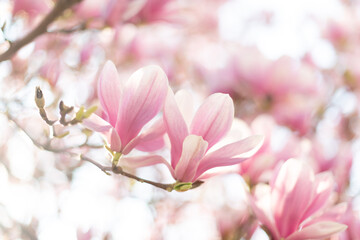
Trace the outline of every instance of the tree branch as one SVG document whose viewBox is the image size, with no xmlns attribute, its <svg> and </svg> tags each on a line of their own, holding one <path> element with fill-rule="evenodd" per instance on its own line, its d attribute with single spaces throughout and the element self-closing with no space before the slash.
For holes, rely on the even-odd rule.
<svg viewBox="0 0 360 240">
<path fill-rule="evenodd" d="M 72 27 L 68 28 L 63 28 L 50 31 L 49 31 L 46 33 L 52 34 L 54 33 L 69 34 L 80 31 L 86 30 L 87 28 L 87 21 L 86 23 L 85 21 L 81 23 Z"/>
<path fill-rule="evenodd" d="M 13 122 L 19 130 L 20 130 L 25 133 L 26 136 L 32 141 L 35 146 L 39 148 L 50 152 L 57 153 L 66 153 L 72 155 L 74 154 L 70 152 L 70 150 L 82 148 L 86 147 L 91 148 L 101 148 L 104 146 L 100 145 L 92 145 L 88 144 L 88 138 L 82 144 L 69 147 L 59 148 L 55 148 L 51 146 L 51 139 L 49 139 L 46 143 L 42 143 L 33 138 L 21 125 L 18 121 L 7 112 L 5 112 L 5 114 L 9 121 Z"/>
<path fill-rule="evenodd" d="M 112 173 L 116 174 L 119 174 L 124 176 L 135 180 L 142 183 L 146 183 L 170 192 L 173 190 L 176 190 L 176 184 L 178 183 L 170 184 L 164 184 L 156 182 L 155 182 L 141 178 L 129 173 L 124 171 L 120 166 L 116 166 L 110 167 L 104 166 L 89 158 L 83 155 L 80 155 L 80 159 L 91 163 L 97 167 L 108 175 L 109 175 L 111 171 Z M 193 182 L 190 189 L 193 189 L 198 187 L 204 182 L 200 181 Z"/>
<path fill-rule="evenodd" d="M 54 7 L 45 17 L 39 24 L 37 27 L 36 27 L 30 32 L 22 38 L 15 41 L 11 42 L 10 47 L 4 53 L 0 55 L 0 62 L 7 60 L 8 60 L 20 49 L 31 42 L 36 38 L 41 35 L 47 32 L 47 29 L 50 24 L 55 21 L 58 17 L 62 15 L 64 11 L 76 4 L 82 1 L 83 0 L 58 0 L 55 5 Z"/>
<path fill-rule="evenodd" d="M 119 174 L 127 177 L 133 179 L 142 183 L 147 183 L 154 186 L 170 192 L 171 191 L 173 190 L 174 184 L 165 184 L 154 182 L 149 180 L 143 179 L 132 174 L 125 172 L 122 168 L 118 166 L 110 167 L 104 166 L 89 158 L 83 155 L 80 155 L 80 159 L 91 163 L 97 167 L 108 175 L 109 175 L 109 172 L 111 172 L 115 174 Z"/>
</svg>

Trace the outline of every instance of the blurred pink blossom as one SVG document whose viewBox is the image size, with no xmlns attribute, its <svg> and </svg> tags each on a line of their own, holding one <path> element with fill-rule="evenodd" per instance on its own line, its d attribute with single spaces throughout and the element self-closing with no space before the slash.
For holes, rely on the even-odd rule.
<svg viewBox="0 0 360 240">
<path fill-rule="evenodd" d="M 134 18 L 141 22 L 148 22 L 146 23 L 157 21 L 168 21 L 175 15 L 173 14 L 175 9 L 173 10 L 169 7 L 170 3 L 173 3 L 177 1 L 171 0 L 145 0 L 143 6 L 139 12 Z"/>
<path fill-rule="evenodd" d="M 338 240 L 336 239 L 343 240 L 351 240 L 360 239 L 360 212 L 353 209 L 354 204 L 349 204 L 349 206 L 342 220 L 342 222 L 348 226 L 348 228 L 346 231 L 342 232 L 338 238 L 330 239 L 333 240 Z"/>
<path fill-rule="evenodd" d="M 102 1 L 90 0 L 86 0 L 74 7 L 77 17 L 83 20 L 85 19 L 93 23 L 95 21 L 101 24 L 92 24 L 89 26 L 101 26 L 108 25 L 111 27 L 115 27 L 121 24 L 138 14 L 141 9 L 143 8 L 147 1 L 145 0 L 106 0 Z"/>
<path fill-rule="evenodd" d="M 351 149 L 350 145 L 344 143 L 338 146 L 339 148 L 337 152 L 332 156 L 326 156 L 328 147 L 326 147 L 318 141 L 312 141 L 312 148 L 311 153 L 313 157 L 314 164 L 314 168 L 315 172 L 331 171 L 335 177 L 336 185 L 336 190 L 340 193 L 346 190 L 349 183 L 349 179 L 353 158 Z"/>
<path fill-rule="evenodd" d="M 252 203 L 254 211 L 259 220 L 270 233 L 275 240 L 283 239 L 288 240 L 317 239 L 323 239 L 345 230 L 347 226 L 337 222 L 346 209 L 346 205 L 342 204 L 337 205 L 331 208 L 325 209 L 333 190 L 334 183 L 331 175 L 327 172 L 315 175 L 311 167 L 301 160 L 294 159 L 290 159 L 283 164 L 278 173 L 274 175 L 274 178 L 270 185 L 259 185 L 256 187 Z"/>
<path fill-rule="evenodd" d="M 49 6 L 49 1 L 45 0 L 30 0 L 32 1 L 26 0 L 14 0 L 13 11 L 13 15 L 16 15 L 20 13 L 24 12 L 28 15 L 30 20 L 31 20 L 37 16 L 37 15 L 45 13 L 50 9 Z"/>
<path fill-rule="evenodd" d="M 51 86 L 55 86 L 58 80 L 61 73 L 62 69 L 61 63 L 59 58 L 53 57 L 55 58 L 50 58 L 49 56 L 49 58 L 41 68 L 40 67 L 39 73 L 41 77 L 45 79 L 49 82 Z"/>
<path fill-rule="evenodd" d="M 290 158 L 298 156 L 300 153 L 300 144 L 299 139 L 292 135 L 288 137 L 282 141 L 286 141 L 282 146 L 275 149 L 271 145 L 272 139 L 276 134 L 276 127 L 278 127 L 274 119 L 269 115 L 260 115 L 254 119 L 251 125 L 251 129 L 253 134 L 265 134 L 264 143 L 258 151 L 248 160 L 241 163 L 240 168 L 240 173 L 248 182 L 251 185 L 255 184 L 259 182 L 268 182 L 272 176 L 273 170 L 278 164 Z"/>
</svg>

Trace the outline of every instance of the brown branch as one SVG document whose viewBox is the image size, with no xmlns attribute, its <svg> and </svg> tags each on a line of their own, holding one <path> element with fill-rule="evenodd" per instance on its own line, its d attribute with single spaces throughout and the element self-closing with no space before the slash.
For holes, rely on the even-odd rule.
<svg viewBox="0 0 360 240">
<path fill-rule="evenodd" d="M 5 114 L 9 121 L 13 122 L 19 130 L 20 130 L 25 133 L 26 136 L 32 141 L 34 145 L 40 149 L 55 153 L 66 153 L 72 155 L 74 154 L 70 152 L 70 150 L 83 148 L 86 147 L 98 149 L 104 147 L 101 145 L 92 145 L 88 144 L 88 138 L 82 144 L 69 147 L 59 148 L 55 148 L 51 146 L 51 139 L 44 143 L 42 143 L 33 138 L 18 121 L 7 112 L 5 112 Z"/>
<path fill-rule="evenodd" d="M 120 166 L 114 166 L 110 167 L 104 166 L 93 160 L 83 155 L 80 155 L 80 159 L 91 163 L 97 167 L 108 175 L 111 172 L 115 174 L 119 174 L 124 176 L 135 180 L 142 183 L 146 183 L 170 192 L 175 189 L 177 183 L 171 184 L 164 184 L 156 182 L 155 182 L 141 178 L 129 173 L 124 171 Z M 197 181 L 193 183 L 191 188 L 189 189 L 193 189 L 198 187 L 204 182 L 200 181 Z"/>
<path fill-rule="evenodd" d="M 62 125 L 66 126 L 72 122 L 70 121 L 66 121 L 66 115 L 67 115 L 71 112 L 73 111 L 74 107 L 71 106 L 71 107 L 66 106 L 63 102 L 64 101 L 60 101 L 59 106 L 60 116 L 61 116 L 59 121 Z"/>
<path fill-rule="evenodd" d="M 39 36 L 47 32 L 48 26 L 64 13 L 64 11 L 68 9 L 74 5 L 82 1 L 83 0 L 58 0 L 55 5 L 54 7 L 36 27 L 30 32 L 22 38 L 15 41 L 11 42 L 10 47 L 4 53 L 0 55 L 0 62 L 7 60 L 8 60 L 20 49 L 26 45 L 30 43 Z"/>
<path fill-rule="evenodd" d="M 91 163 L 107 174 L 109 175 L 109 172 L 111 172 L 115 174 L 119 174 L 127 177 L 133 179 L 142 183 L 147 183 L 154 186 L 170 192 L 171 191 L 173 190 L 174 184 L 165 184 L 154 182 L 149 180 L 143 179 L 132 174 L 125 172 L 122 168 L 118 166 L 110 167 L 104 166 L 89 158 L 85 156 L 81 155 L 80 158 L 80 159 Z"/>
<path fill-rule="evenodd" d="M 49 31 L 46 33 L 52 34 L 54 33 L 69 34 L 76 32 L 83 31 L 87 29 L 87 22 L 83 22 L 79 24 L 69 28 L 63 28 L 50 31 Z"/>
</svg>

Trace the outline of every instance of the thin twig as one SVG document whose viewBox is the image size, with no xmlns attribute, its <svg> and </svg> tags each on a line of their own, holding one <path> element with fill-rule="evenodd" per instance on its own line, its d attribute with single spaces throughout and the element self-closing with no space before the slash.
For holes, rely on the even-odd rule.
<svg viewBox="0 0 360 240">
<path fill-rule="evenodd" d="M 14 123 L 18 129 L 25 133 L 26 136 L 32 141 L 35 146 L 39 148 L 50 152 L 57 153 L 67 153 L 71 154 L 73 153 L 69 152 L 70 150 L 77 149 L 85 147 L 94 148 L 101 148 L 104 146 L 100 145 L 91 145 L 87 143 L 88 139 L 83 143 L 79 145 L 69 147 L 59 148 L 55 148 L 51 146 L 51 140 L 53 139 L 49 139 L 46 143 L 41 143 L 35 139 L 22 127 L 20 123 L 7 112 L 4 114 L 7 116 L 8 120 Z"/>
<path fill-rule="evenodd" d="M 15 41 L 11 42 L 10 47 L 4 53 L 0 55 L 0 62 L 7 60 L 8 60 L 20 49 L 31 42 L 39 36 L 47 32 L 48 26 L 64 13 L 64 11 L 68 9 L 74 5 L 82 1 L 83 0 L 58 0 L 55 5 L 54 7 L 36 27 L 30 32 L 22 38 Z"/>
<path fill-rule="evenodd" d="M 60 116 L 61 116 L 59 121 L 62 125 L 66 126 L 72 122 L 70 121 L 66 121 L 66 117 L 69 113 L 73 111 L 74 107 L 71 106 L 71 107 L 66 106 L 63 102 L 64 101 L 60 101 L 59 106 Z"/>
<path fill-rule="evenodd" d="M 46 32 L 50 34 L 54 33 L 69 34 L 76 32 L 81 31 L 88 29 L 87 28 L 87 23 L 85 22 L 83 22 L 79 24 L 69 28 L 65 28 L 57 29 L 50 31 Z"/>
<path fill-rule="evenodd" d="M 178 191 L 176 188 L 177 183 L 171 184 L 164 184 L 156 182 L 155 182 L 141 178 L 129 173 L 124 171 L 120 166 L 114 166 L 110 167 L 104 166 L 95 161 L 90 158 L 83 155 L 80 155 L 80 159 L 91 163 L 97 167 L 108 175 L 111 172 L 115 174 L 119 174 L 124 176 L 135 180 L 142 183 L 146 183 L 170 192 L 173 190 L 177 190 Z M 193 183 L 192 182 L 191 188 L 187 189 L 187 190 L 196 188 L 200 186 L 203 182 L 201 181 L 197 181 Z"/>
<path fill-rule="evenodd" d="M 89 158 L 81 154 L 80 159 L 91 163 L 107 174 L 109 175 L 109 172 L 111 172 L 115 174 L 119 174 L 127 177 L 133 179 L 142 183 L 146 183 L 162 189 L 170 192 L 171 191 L 174 189 L 174 184 L 164 184 L 155 182 L 141 178 L 127 172 L 126 172 L 120 167 L 119 166 L 111 167 L 104 166 Z"/>
</svg>

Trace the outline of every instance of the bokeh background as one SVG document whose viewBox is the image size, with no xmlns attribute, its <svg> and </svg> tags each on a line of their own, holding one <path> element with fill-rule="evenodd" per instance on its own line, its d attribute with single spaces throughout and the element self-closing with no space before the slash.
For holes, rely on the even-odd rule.
<svg viewBox="0 0 360 240">
<path fill-rule="evenodd" d="M 349 206 L 346 217 L 338 221 L 350 223 L 348 230 L 331 239 L 359 239 L 360 179 L 359 143 L 360 51 L 360 2 L 355 0 L 291 0 L 150 0 L 146 1 L 106 0 L 85 0 L 68 10 L 50 26 L 49 32 L 40 36 L 19 51 L 9 60 L 0 62 L 0 239 L 264 239 L 270 239 L 253 216 L 247 195 L 257 183 L 267 183 L 280 164 L 293 156 L 310 164 L 316 172 L 331 171 L 335 177 L 334 202 L 347 202 Z M 119 176 L 108 176 L 93 165 L 79 161 L 79 153 L 86 153 L 105 164 L 109 164 L 109 155 L 105 149 L 94 147 L 102 144 L 102 136 L 95 134 L 88 137 L 80 126 L 50 128 L 40 117 L 34 101 L 34 86 L 42 86 L 50 120 L 58 117 L 56 106 L 61 98 L 69 106 L 86 106 L 99 105 L 96 94 L 98 74 L 106 60 L 112 60 L 117 67 L 121 78 L 126 79 L 137 69 L 148 64 L 157 64 L 163 68 L 174 91 L 181 89 L 188 89 L 200 103 L 208 95 L 215 92 L 228 93 L 234 100 L 239 132 L 232 132 L 238 136 L 261 134 L 266 136 L 265 144 L 254 157 L 237 166 L 225 170 L 229 173 L 209 179 L 199 188 L 182 193 L 165 191 Z M 52 0 L 0 0 L 0 53 L 4 52 L 11 42 L 28 33 L 47 15 L 54 5 Z M 167 183 L 173 181 L 162 165 L 131 170 L 141 177 Z M 71 132 L 63 138 L 55 137 L 66 131 Z M 165 151 L 159 153 L 169 158 Z"/>
</svg>

